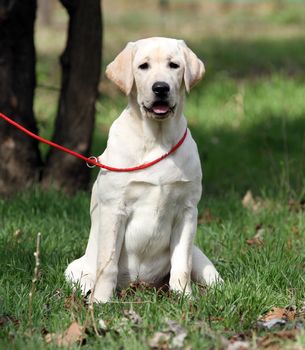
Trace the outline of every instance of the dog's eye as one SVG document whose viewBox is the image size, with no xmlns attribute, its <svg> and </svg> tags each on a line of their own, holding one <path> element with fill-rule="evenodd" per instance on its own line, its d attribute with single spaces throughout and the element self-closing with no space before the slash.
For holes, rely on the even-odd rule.
<svg viewBox="0 0 305 350">
<path fill-rule="evenodd" d="M 148 62 L 144 63 L 138 66 L 139 69 L 143 70 L 147 70 L 149 68 L 149 64 L 147 63 Z"/>
<path fill-rule="evenodd" d="M 172 62 L 170 62 L 169 65 L 170 68 L 175 69 L 179 68 L 180 67 L 179 64 Z"/>
</svg>

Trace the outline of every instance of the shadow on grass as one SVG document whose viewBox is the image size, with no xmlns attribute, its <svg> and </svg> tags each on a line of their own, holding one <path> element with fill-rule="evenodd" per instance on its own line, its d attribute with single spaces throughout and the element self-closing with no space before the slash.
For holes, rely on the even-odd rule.
<svg viewBox="0 0 305 350">
<path fill-rule="evenodd" d="M 265 121 L 250 129 L 236 130 L 225 128 L 214 129 L 213 133 L 205 132 L 203 128 L 191 128 L 193 136 L 197 143 L 204 171 L 204 187 L 207 195 L 223 195 L 232 190 L 243 195 L 249 188 L 257 194 L 264 192 L 272 194 L 300 195 L 300 191 L 304 191 L 305 177 L 305 117 L 292 120 L 286 120 L 276 115 L 266 115 Z"/>
<path fill-rule="evenodd" d="M 290 115 L 287 119 L 284 111 L 280 114 L 267 112 L 264 117 L 264 121 L 256 123 L 254 127 L 234 129 L 224 128 L 213 129 L 212 134 L 204 131 L 204 128 L 193 127 L 192 131 L 198 145 L 204 170 L 204 186 L 207 194 L 216 195 L 222 195 L 232 189 L 242 194 L 248 189 L 261 193 L 265 190 L 276 194 L 282 191 L 286 193 L 305 191 L 305 111 L 299 115 Z M 189 44 L 192 48 L 205 63 L 207 73 L 199 87 L 199 93 L 204 94 L 209 90 L 209 84 L 222 83 L 222 77 L 229 77 L 237 80 L 242 79 L 250 82 L 263 77 L 267 78 L 279 74 L 288 79 L 292 78 L 300 82 L 304 81 L 305 65 L 305 37 L 294 37 L 289 39 L 249 39 L 245 40 L 237 39 L 227 39 L 221 40 L 213 38 L 204 42 L 195 42 Z M 278 101 L 280 105 L 284 101 Z"/>
<path fill-rule="evenodd" d="M 255 39 L 251 40 L 233 39 L 211 39 L 204 41 L 189 43 L 192 48 L 205 63 L 207 72 L 207 78 L 212 79 L 217 73 L 222 72 L 230 76 L 237 78 L 253 78 L 264 75 L 268 75 L 275 72 L 275 71 L 294 76 L 305 72 L 305 37 L 295 37 L 288 39 Z"/>
</svg>

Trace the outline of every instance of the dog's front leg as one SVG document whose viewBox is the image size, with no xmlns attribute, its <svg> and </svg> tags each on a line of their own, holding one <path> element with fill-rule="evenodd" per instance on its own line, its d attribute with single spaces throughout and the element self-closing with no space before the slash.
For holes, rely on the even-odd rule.
<svg viewBox="0 0 305 350">
<path fill-rule="evenodd" d="M 197 208 L 189 207 L 179 214 L 172 234 L 170 250 L 171 250 L 171 266 L 169 286 L 171 290 L 181 292 L 187 294 L 191 294 L 191 281 L 192 259 L 192 254 L 193 238 L 196 231 L 197 223 Z"/>
<path fill-rule="evenodd" d="M 100 209 L 100 220 L 98 236 L 98 245 L 97 264 L 96 279 L 93 294 L 94 301 L 99 302 L 106 302 L 110 300 L 117 285 L 118 266 L 122 245 L 124 238 L 126 218 L 119 209 L 118 211 L 112 207 L 102 206 Z"/>
</svg>

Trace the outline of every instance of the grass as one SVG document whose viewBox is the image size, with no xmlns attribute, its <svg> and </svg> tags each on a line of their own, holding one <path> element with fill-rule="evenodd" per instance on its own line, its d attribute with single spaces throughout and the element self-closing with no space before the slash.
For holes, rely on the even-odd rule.
<svg viewBox="0 0 305 350">
<path fill-rule="evenodd" d="M 305 264 L 305 219 L 303 202 L 305 195 L 305 101 L 304 74 L 305 70 L 304 21 L 304 5 L 300 2 L 272 2 L 223 9 L 222 3 L 207 6 L 191 21 L 193 10 L 185 8 L 182 1 L 174 2 L 175 11 L 170 13 L 169 24 L 157 16 L 146 21 L 148 7 L 155 16 L 159 10 L 148 1 L 142 9 L 136 1 L 132 4 L 144 15 L 136 20 L 133 11 L 128 12 L 123 2 L 111 3 L 105 0 L 105 8 L 109 16 L 105 16 L 105 63 L 109 62 L 127 40 L 134 40 L 135 36 L 161 34 L 172 36 L 179 30 L 179 36 L 185 38 L 206 64 L 207 72 L 204 80 L 195 88 L 187 99 L 186 114 L 203 163 L 205 193 L 199 206 L 200 220 L 196 239 L 197 243 L 214 262 L 225 281 L 224 288 L 206 289 L 193 285 L 194 296 L 191 301 L 176 295 L 139 288 L 116 297 L 112 303 L 94 307 L 95 319 L 107 321 L 108 331 L 101 337 L 97 337 L 91 326 L 83 349 L 147 349 L 149 339 L 158 331 L 166 331 L 168 319 L 175 320 L 188 332 L 183 346 L 198 349 L 225 349 L 224 340 L 236 337 L 244 338 L 255 348 L 257 340 L 271 333 L 257 329 L 256 322 L 260 316 L 274 307 L 296 306 L 300 310 L 305 300 L 304 268 Z M 79 293 L 74 294 L 75 302 L 69 305 L 73 292 L 64 279 L 63 272 L 69 262 L 82 254 L 86 246 L 89 229 L 89 193 L 79 193 L 74 197 L 67 197 L 61 193 L 33 188 L 8 200 L 0 200 L 0 349 L 57 349 L 55 344 L 45 344 L 44 333 L 64 332 L 75 317 L 82 324 L 86 323 L 88 308 L 83 304 Z M 60 35 L 64 16 L 60 14 L 51 34 L 46 31 L 38 34 L 38 84 L 59 86 L 57 58 L 62 42 Z M 109 125 L 124 107 L 125 99 L 109 83 L 103 82 L 101 96 L 97 104 L 97 120 L 92 154 L 98 154 L 104 149 Z M 58 93 L 39 87 L 37 91 L 35 109 L 42 135 L 51 137 Z M 40 274 L 33 298 L 33 332 L 29 331 L 29 294 L 35 263 L 34 252 L 37 232 L 42 234 Z M 300 331 L 293 342 L 286 339 L 275 340 L 276 348 L 305 349 L 305 331 Z M 258 210 L 243 207 L 242 199 L 247 189 L 252 191 Z M 142 319 L 142 323 L 136 324 L 125 317 L 124 310 L 133 309 Z M 263 245 L 248 243 L 260 230 L 262 234 Z M 55 34 L 57 39 L 48 46 L 48 39 Z M 179 28 L 176 24 L 184 18 L 185 22 Z M 78 343 L 70 348 L 79 348 Z"/>
<path fill-rule="evenodd" d="M 194 299 L 189 301 L 175 295 L 159 294 L 150 290 L 137 290 L 135 294 L 115 299 L 117 303 L 95 306 L 95 317 L 108 322 L 109 331 L 105 337 L 98 338 L 91 333 L 84 348 L 97 348 L 99 344 L 106 348 L 143 349 L 147 348 L 147 341 L 155 332 L 165 328 L 166 319 L 177 320 L 188 332 L 186 343 L 196 348 L 207 349 L 219 343 L 222 336 L 229 337 L 235 334 L 251 331 L 260 315 L 276 306 L 282 307 L 290 305 L 301 306 L 305 296 L 304 283 L 304 240 L 305 224 L 304 213 L 290 210 L 286 202 L 279 198 L 263 198 L 264 204 L 260 212 L 254 213 L 246 209 L 241 205 L 239 196 L 235 192 L 224 195 L 222 199 L 209 198 L 202 203 L 200 211 L 210 210 L 214 218 L 203 225 L 198 225 L 197 242 L 213 260 L 226 282 L 223 289 L 207 290 L 203 291 L 194 285 Z M 73 319 L 71 307 L 65 306 L 67 298 L 71 295 L 71 287 L 64 282 L 63 271 L 68 262 L 81 254 L 85 246 L 89 227 L 89 220 L 87 212 L 89 201 L 88 194 L 81 193 L 71 199 L 53 191 L 44 193 L 37 189 L 19 195 L 8 202 L 1 201 L 1 246 L 5 248 L 1 256 L 1 314 L 13 316 L 20 322 L 18 327 L 11 323 L 0 328 L 2 348 L 27 349 L 38 349 L 46 347 L 41 332 L 59 332 L 65 330 Z M 26 335 L 28 331 L 28 298 L 34 266 L 35 239 L 38 231 L 42 233 L 41 258 L 40 274 L 33 300 L 33 319 L 34 335 L 30 337 Z M 131 308 L 142 317 L 143 323 L 137 327 L 131 322 L 122 325 L 123 310 Z M 254 236 L 258 224 L 264 225 L 265 229 L 263 246 L 248 246 L 246 240 Z M 85 322 L 87 310 L 80 301 L 75 315 L 81 324 Z M 141 303 L 129 304 L 125 303 L 137 301 Z M 15 234 L 20 228 L 21 234 Z"/>
</svg>

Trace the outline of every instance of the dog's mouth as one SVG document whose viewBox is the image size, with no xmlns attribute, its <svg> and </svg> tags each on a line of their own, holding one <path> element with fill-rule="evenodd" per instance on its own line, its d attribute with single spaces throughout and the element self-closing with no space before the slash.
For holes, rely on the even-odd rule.
<svg viewBox="0 0 305 350">
<path fill-rule="evenodd" d="M 144 105 L 143 105 L 145 110 L 148 112 L 153 113 L 157 119 L 161 119 L 165 117 L 170 113 L 173 113 L 175 109 L 175 105 L 171 107 L 167 101 L 156 101 L 150 106 L 152 107 L 147 107 Z"/>
</svg>

